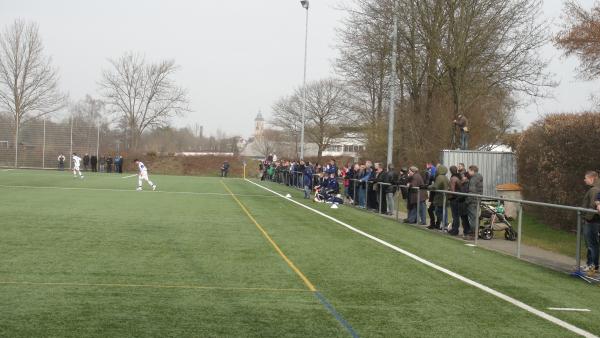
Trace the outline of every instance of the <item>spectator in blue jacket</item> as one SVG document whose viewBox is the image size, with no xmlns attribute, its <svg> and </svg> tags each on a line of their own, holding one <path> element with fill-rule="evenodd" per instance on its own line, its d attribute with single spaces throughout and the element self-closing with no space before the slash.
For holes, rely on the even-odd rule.
<svg viewBox="0 0 600 338">
<path fill-rule="evenodd" d="M 335 159 L 331 159 L 330 162 L 325 168 L 324 172 L 329 175 L 332 174 L 336 175 L 337 177 L 338 171 Z"/>
<path fill-rule="evenodd" d="M 326 194 L 338 194 L 340 190 L 339 183 L 336 178 L 336 174 L 330 172 L 329 176 L 323 183 Z"/>
</svg>

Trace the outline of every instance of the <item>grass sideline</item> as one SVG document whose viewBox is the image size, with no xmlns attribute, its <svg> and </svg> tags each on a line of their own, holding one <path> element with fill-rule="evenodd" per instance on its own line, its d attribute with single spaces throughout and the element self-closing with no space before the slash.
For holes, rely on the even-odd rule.
<svg viewBox="0 0 600 338">
<path fill-rule="evenodd" d="M 0 211 L 5 221 L 0 226 L 0 283 L 0 332 L 4 336 L 348 336 L 348 332 L 310 291 L 262 235 L 218 179 L 151 175 L 163 193 L 135 192 L 135 180 L 99 174 L 76 180 L 67 173 L 10 171 L 0 173 Z M 265 192 L 240 179 L 224 181 L 248 212 L 341 316 L 351 324 L 359 336 L 456 337 L 507 336 L 570 337 L 570 332 L 360 237 L 335 224 L 279 198 L 256 198 Z M 545 311 L 549 307 L 574 307 L 591 309 L 588 313 L 552 312 L 559 318 L 591 332 L 600 332 L 600 289 L 555 272 L 488 251 L 467 247 L 455 241 L 345 206 L 336 211 L 311 203 L 314 207 L 403 248 Z M 270 183 L 269 188 L 290 193 L 299 201 L 302 193 Z"/>
</svg>

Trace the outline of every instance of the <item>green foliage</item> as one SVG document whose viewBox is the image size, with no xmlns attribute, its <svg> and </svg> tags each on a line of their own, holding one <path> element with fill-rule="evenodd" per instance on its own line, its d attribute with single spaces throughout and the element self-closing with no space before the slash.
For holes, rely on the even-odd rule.
<svg viewBox="0 0 600 338">
<path fill-rule="evenodd" d="M 537 121 L 522 134 L 517 150 L 518 160 L 519 181 L 523 188 L 525 199 L 550 203 L 574 206 L 580 206 L 586 188 L 583 182 L 583 178 L 586 171 L 600 169 L 600 160 L 598 149 L 600 142 L 600 113 L 592 113 L 588 112 L 577 114 L 553 114 Z M 565 229 L 572 229 L 576 227 L 575 216 L 573 212 L 566 212 L 544 208 L 543 210 L 537 209 L 538 216 L 545 223 Z"/>
</svg>

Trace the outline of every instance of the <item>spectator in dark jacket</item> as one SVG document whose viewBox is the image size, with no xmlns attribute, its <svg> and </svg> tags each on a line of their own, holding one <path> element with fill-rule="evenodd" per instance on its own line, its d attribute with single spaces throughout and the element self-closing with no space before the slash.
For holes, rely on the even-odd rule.
<svg viewBox="0 0 600 338">
<path fill-rule="evenodd" d="M 90 165 L 90 158 L 89 154 L 86 153 L 83 158 L 83 161 L 84 171 L 88 172 Z"/>
<path fill-rule="evenodd" d="M 304 167 L 303 178 L 304 198 L 306 199 L 310 199 L 313 183 L 313 175 L 315 174 L 314 169 L 310 162 L 307 162 L 305 166 Z"/>
<path fill-rule="evenodd" d="M 460 149 L 463 150 L 467 150 L 468 146 L 469 132 L 468 124 L 468 120 L 464 115 L 460 114 L 459 113 L 456 120 L 454 120 L 454 124 L 459 128 L 460 134 Z"/>
<path fill-rule="evenodd" d="M 472 229 L 469 222 L 467 196 L 458 196 L 459 209 L 459 213 L 463 229 L 463 235 L 468 236 L 472 235 Z M 465 174 L 460 176 L 460 181 L 461 183 L 460 188 L 460 192 L 465 193 L 469 193 L 469 184 L 468 173 L 465 172 Z"/>
<path fill-rule="evenodd" d="M 108 173 L 112 173 L 113 165 L 113 160 L 112 156 L 108 156 L 106 159 L 106 172 Z"/>
<path fill-rule="evenodd" d="M 589 274 L 587 275 L 593 275 L 599 270 L 599 240 L 598 235 L 600 228 L 600 216 L 596 213 L 585 213 L 584 218 L 583 233 L 587 248 L 587 263 L 583 270 Z M 597 171 L 589 171 L 585 174 L 584 181 L 589 188 L 583 199 L 582 208 L 591 209 L 598 209 L 597 202 L 600 192 L 600 183 Z"/>
<path fill-rule="evenodd" d="M 360 169 L 360 165 L 356 163 L 349 167 L 349 169 L 346 173 L 345 179 L 348 181 L 348 196 L 347 196 L 350 201 L 350 203 L 355 204 L 358 202 L 357 195 L 357 190 L 358 188 L 356 180 L 358 177 L 358 173 Z"/>
<path fill-rule="evenodd" d="M 385 188 L 387 188 L 385 192 L 386 194 L 386 201 L 387 211 L 386 209 L 388 215 L 395 215 L 395 204 L 394 195 L 396 194 L 397 186 L 399 183 L 399 176 L 395 169 L 393 165 L 389 165 L 384 182 L 390 185 Z"/>
<path fill-rule="evenodd" d="M 373 179 L 372 178 L 373 184 L 373 192 L 375 196 L 375 200 L 376 204 L 372 208 L 377 211 L 381 210 L 381 212 L 386 212 L 386 186 L 379 183 L 385 183 L 386 172 L 384 168 L 381 163 L 375 163 L 375 173 Z"/>
<path fill-rule="evenodd" d="M 478 171 L 478 167 L 474 165 L 470 165 L 468 170 L 469 178 L 469 193 L 474 194 L 483 195 L 483 177 Z M 468 211 L 468 215 L 469 223 L 472 228 L 474 225 L 476 230 L 479 223 L 479 216 L 477 212 L 480 201 L 480 197 L 467 197 Z"/>
<path fill-rule="evenodd" d="M 449 234 L 455 236 L 459 234 L 460 221 L 459 200 L 460 196 L 449 194 L 448 199 L 450 205 L 452 217 L 452 226 Z M 452 192 L 461 192 L 461 180 L 460 175 L 456 166 L 451 166 L 450 169 L 451 176 L 450 181 L 450 185 L 449 190 Z"/>
<path fill-rule="evenodd" d="M 408 223 L 417 223 L 419 216 L 421 220 L 420 224 L 425 226 L 426 222 L 426 207 L 425 202 L 427 198 L 426 191 L 424 188 L 419 190 L 411 188 L 422 188 L 426 187 L 425 183 L 421 175 L 418 170 L 418 168 L 413 166 L 409 168 L 408 174 L 409 180 L 408 186 L 409 190 L 408 203 L 409 208 L 408 217 L 405 221 Z M 419 213 L 420 215 L 417 215 L 417 206 L 418 204 Z"/>
<path fill-rule="evenodd" d="M 97 172 L 98 168 L 97 169 L 98 160 L 96 155 L 92 155 L 90 159 L 91 166 L 92 172 Z"/>
<path fill-rule="evenodd" d="M 228 162 L 229 161 L 224 161 L 221 168 L 221 177 L 227 177 L 230 166 Z"/>
</svg>

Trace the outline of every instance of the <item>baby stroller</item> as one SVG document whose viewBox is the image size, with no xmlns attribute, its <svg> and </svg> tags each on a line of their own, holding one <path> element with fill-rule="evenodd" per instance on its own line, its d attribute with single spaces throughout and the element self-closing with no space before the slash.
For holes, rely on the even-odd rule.
<svg viewBox="0 0 600 338">
<path fill-rule="evenodd" d="M 479 231 L 479 237 L 485 240 L 492 240 L 495 231 L 504 231 L 504 236 L 506 240 L 514 241 L 517 237 L 517 235 L 505 214 L 504 206 L 502 202 L 490 201 L 481 201 L 481 210 L 480 221 L 483 220 L 483 224 Z"/>
</svg>

